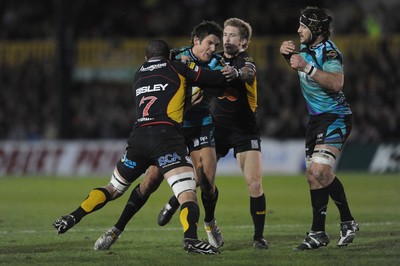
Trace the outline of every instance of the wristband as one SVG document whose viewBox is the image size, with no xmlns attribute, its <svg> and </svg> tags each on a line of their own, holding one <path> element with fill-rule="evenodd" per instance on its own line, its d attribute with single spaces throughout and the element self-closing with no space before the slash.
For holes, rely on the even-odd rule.
<svg viewBox="0 0 400 266">
<path fill-rule="evenodd" d="M 236 74 L 236 78 L 240 78 L 242 76 L 242 72 L 241 69 L 238 69 L 234 68 Z"/>
<path fill-rule="evenodd" d="M 311 77 L 313 77 L 315 74 L 317 70 L 315 67 L 308 64 L 307 64 L 305 68 L 304 67 L 304 72 L 308 74 Z"/>
</svg>

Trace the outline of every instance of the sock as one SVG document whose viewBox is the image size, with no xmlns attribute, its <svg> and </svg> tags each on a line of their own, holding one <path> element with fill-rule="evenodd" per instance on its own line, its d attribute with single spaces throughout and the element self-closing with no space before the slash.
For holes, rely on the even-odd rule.
<svg viewBox="0 0 400 266">
<path fill-rule="evenodd" d="M 127 224 L 132 218 L 141 208 L 147 201 L 149 197 L 145 197 L 140 193 L 140 189 L 139 188 L 140 184 L 138 184 L 133 190 L 123 211 L 119 219 L 115 225 L 115 226 L 118 230 L 122 232 L 125 228 Z"/>
<path fill-rule="evenodd" d="M 215 187 L 215 191 L 213 197 L 210 199 L 205 196 L 203 192 L 201 193 L 201 197 L 205 212 L 205 215 L 204 222 L 211 222 L 214 218 L 215 210 L 218 198 L 219 193 L 217 187 Z"/>
<path fill-rule="evenodd" d="M 179 209 L 177 208 L 181 205 L 180 204 L 178 200 L 175 196 L 174 194 L 169 200 L 168 204 L 173 208 L 171 209 L 176 209 L 174 210 Z"/>
<path fill-rule="evenodd" d="M 262 238 L 263 238 L 264 227 L 265 223 L 266 209 L 266 201 L 265 194 L 260 195 L 262 196 L 256 198 L 252 197 L 250 197 L 250 212 L 253 220 L 254 228 L 254 234 L 253 239 L 256 240 Z"/>
<path fill-rule="evenodd" d="M 96 211 L 100 209 L 107 204 L 108 201 L 110 201 L 110 195 L 108 191 L 104 188 L 96 188 L 91 191 L 89 195 L 76 210 L 71 213 L 74 217 L 75 218 L 75 222 L 78 223 L 83 217 L 92 212 Z"/>
<path fill-rule="evenodd" d="M 188 201 L 190 202 L 186 202 L 181 205 L 180 218 L 181 223 L 183 227 L 184 234 L 184 238 L 198 239 L 197 232 L 197 225 L 199 218 L 199 209 L 198 204 L 192 201 Z"/>
<path fill-rule="evenodd" d="M 326 188 L 329 195 L 335 203 L 338 209 L 340 214 L 340 218 L 342 222 L 354 220 L 349 207 L 348 204 L 343 185 L 337 177 L 335 177 L 333 181 Z"/>
<path fill-rule="evenodd" d="M 322 189 L 310 190 L 310 191 L 313 216 L 312 222 L 311 231 L 317 232 L 318 231 L 325 231 L 325 224 L 327 208 L 329 200 L 329 196 L 327 190 L 324 188 L 320 188 Z"/>
</svg>

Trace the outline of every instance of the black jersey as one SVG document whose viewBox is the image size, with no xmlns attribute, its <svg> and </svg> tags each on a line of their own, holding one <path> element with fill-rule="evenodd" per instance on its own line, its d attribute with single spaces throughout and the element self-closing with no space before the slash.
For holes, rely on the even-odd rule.
<svg viewBox="0 0 400 266">
<path fill-rule="evenodd" d="M 257 107 L 257 82 L 255 77 L 253 82 L 249 83 L 239 80 L 235 80 L 231 82 L 225 91 L 223 96 L 218 97 L 215 102 L 214 110 L 213 114 L 214 122 L 225 126 L 234 128 L 238 131 L 253 134 L 259 132 L 258 124 L 256 115 Z M 244 51 L 232 58 L 224 58 L 226 64 L 235 67 L 239 69 L 245 66 L 251 68 L 256 74 L 256 67 L 252 58 Z"/>
<path fill-rule="evenodd" d="M 168 124 L 180 127 L 182 122 L 186 93 L 185 87 L 187 82 L 193 82 L 210 90 L 216 89 L 222 86 L 227 86 L 226 79 L 220 71 L 214 71 L 202 69 L 193 63 L 184 64 L 180 62 L 171 62 L 167 60 L 157 59 L 159 60 L 150 60 L 143 64 L 135 74 L 133 84 L 133 92 L 136 108 L 136 118 L 135 127 L 160 124 Z"/>
</svg>

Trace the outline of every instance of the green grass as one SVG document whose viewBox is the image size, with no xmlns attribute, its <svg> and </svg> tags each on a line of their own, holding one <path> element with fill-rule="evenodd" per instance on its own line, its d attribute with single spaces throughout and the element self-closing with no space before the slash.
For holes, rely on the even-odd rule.
<svg viewBox="0 0 400 266">
<path fill-rule="evenodd" d="M 216 177 L 220 193 L 216 215 L 226 242 L 219 255 L 211 256 L 185 253 L 182 248 L 182 230 L 178 215 L 174 216 L 170 224 L 164 227 L 157 226 L 157 214 L 172 193 L 165 181 L 130 223 L 122 236 L 109 251 L 97 252 L 92 250 L 95 240 L 115 223 L 126 202 L 129 192 L 117 200 L 110 203 L 102 209 L 84 218 L 79 224 L 64 235 L 57 235 L 51 225 L 55 219 L 75 209 L 87 195 L 92 188 L 106 184 L 109 178 L 67 178 L 31 177 L 0 177 L 0 264 L 11 265 L 206 265 L 385 265 L 400 265 L 400 176 L 392 175 L 338 174 L 346 189 L 347 195 L 353 214 L 360 223 L 360 231 L 352 244 L 345 248 L 339 248 L 335 246 L 339 231 L 339 213 L 331 200 L 328 210 L 327 232 L 331 237 L 331 244 L 327 247 L 305 252 L 295 252 L 291 249 L 301 242 L 310 226 L 311 216 L 310 200 L 307 184 L 303 176 L 264 176 L 264 189 L 266 193 L 268 214 L 266 219 L 265 236 L 270 244 L 270 250 L 253 250 L 252 245 L 252 235 L 253 229 L 249 209 L 249 198 L 243 177 Z M 203 223 L 199 222 L 199 237 L 206 239 Z M 201 220 L 203 216 L 203 210 L 201 206 Z"/>
</svg>

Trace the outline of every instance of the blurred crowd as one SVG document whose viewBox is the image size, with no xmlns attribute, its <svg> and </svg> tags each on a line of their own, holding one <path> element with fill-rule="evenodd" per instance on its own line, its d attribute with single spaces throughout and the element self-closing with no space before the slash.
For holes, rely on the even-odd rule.
<svg viewBox="0 0 400 266">
<path fill-rule="evenodd" d="M 214 20 L 221 24 L 229 17 L 235 16 L 244 18 L 252 25 L 253 29 L 258 35 L 280 34 L 292 34 L 297 29 L 299 12 L 301 8 L 310 5 L 322 6 L 331 10 L 334 17 L 334 31 L 340 34 L 351 33 L 359 33 L 376 34 L 376 30 L 382 34 L 400 32 L 400 17 L 396 14 L 400 8 L 400 2 L 395 0 L 371 0 L 367 1 L 357 0 L 352 1 L 340 0 L 333 1 L 327 0 L 266 1 L 262 0 L 241 1 L 237 0 L 139 0 L 135 1 L 123 0 L 86 0 L 82 1 L 74 0 L 43 0 L 36 2 L 29 0 L 14 0 L 12 1 L 0 1 L 0 40 L 12 39 L 53 38 L 56 34 L 55 23 L 63 18 L 67 28 L 73 31 L 75 38 L 111 38 L 126 37 L 130 38 L 164 36 L 187 36 L 193 26 L 204 20 Z"/>
<path fill-rule="evenodd" d="M 227 17 L 236 16 L 244 18 L 252 24 L 254 33 L 260 36 L 270 36 L 294 34 L 297 28 L 299 8 L 310 5 L 313 1 L 223 1 L 201 0 L 172 0 L 114 1 L 88 0 L 84 1 L 44 0 L 37 4 L 27 0 L 0 1 L 0 41 L 9 40 L 47 39 L 55 38 L 56 32 L 54 22 L 60 14 L 66 15 L 67 26 L 72 28 L 75 38 L 100 38 L 172 36 L 188 36 L 194 25 L 203 20 L 214 20 L 222 24 Z M 0 60 L 0 139 L 27 140 L 56 139 L 63 135 L 73 139 L 127 138 L 133 124 L 134 116 L 130 83 L 72 82 L 68 95 L 66 115 L 60 121 L 60 95 L 57 86 L 55 69 L 52 62 L 28 61 L 19 66 L 12 66 Z M 400 141 L 400 83 L 400 62 L 383 46 L 378 56 L 366 52 L 360 57 L 345 56 L 345 93 L 354 113 L 354 127 L 349 141 L 364 143 L 394 141 Z M 259 96 L 259 119 L 263 136 L 280 139 L 295 138 L 304 138 L 308 118 L 305 104 L 300 91 L 296 73 L 287 68 L 270 66 L 258 72 Z M 355 1 L 341 1 L 314 1 L 331 9 L 335 16 L 335 32 L 342 34 L 354 33 L 365 34 L 391 34 L 400 32 L 399 16 L 394 16 L 390 19 L 384 19 L 400 8 L 400 4 L 395 1 Z M 68 134 L 61 134 L 60 128 L 68 130 Z M 59 123 L 66 123 L 67 127 L 61 127 Z M 389 2 L 393 5 L 383 5 Z"/>
</svg>

